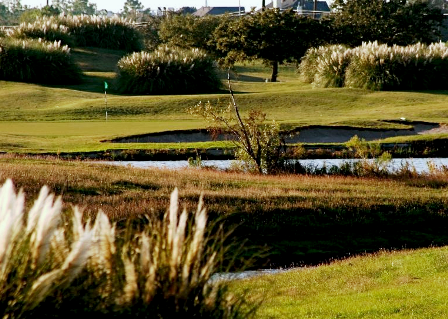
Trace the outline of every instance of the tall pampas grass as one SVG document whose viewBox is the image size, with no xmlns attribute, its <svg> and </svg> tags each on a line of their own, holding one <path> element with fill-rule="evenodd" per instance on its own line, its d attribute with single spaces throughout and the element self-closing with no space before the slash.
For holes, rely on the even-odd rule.
<svg viewBox="0 0 448 319">
<path fill-rule="evenodd" d="M 63 25 L 59 24 L 56 17 L 50 16 L 52 17 L 45 17 L 39 18 L 32 23 L 21 23 L 18 27 L 12 28 L 6 30 L 6 35 L 10 37 L 21 39 L 38 39 L 40 38 L 50 42 L 59 41 L 64 45 L 67 45 L 71 47 L 75 44 L 73 36 L 70 33 L 68 27 Z"/>
<path fill-rule="evenodd" d="M 443 43 L 434 43 L 428 46 L 420 43 L 407 46 L 400 46 L 396 45 L 390 46 L 376 42 L 369 42 L 352 49 L 348 49 L 338 45 L 333 45 L 310 49 L 302 60 L 299 69 L 303 80 L 319 87 L 337 87 L 342 86 L 375 90 L 425 90 L 444 89 L 448 88 L 448 47 Z"/>
<path fill-rule="evenodd" d="M 18 39 L 7 37 L 5 38 L 0 38 L 0 79 L 24 82 L 52 84 L 68 84 L 79 83 L 81 80 L 81 71 L 71 57 L 68 45 L 62 45 L 60 41 L 48 42 L 41 39 Z"/>
<path fill-rule="evenodd" d="M 187 318 L 191 317 L 212 318 L 246 318 L 251 316 L 254 310 L 245 306 L 244 299 L 234 297 L 229 293 L 225 282 L 214 282 L 209 280 L 219 264 L 218 251 L 225 251 L 220 236 L 211 235 L 207 220 L 207 214 L 201 198 L 196 213 L 190 214 L 185 210 L 179 211 L 178 189 L 171 194 L 171 205 L 162 219 L 151 218 L 139 233 L 129 227 L 123 237 L 116 234 L 115 227 L 101 210 L 93 221 L 83 221 L 82 212 L 76 208 L 70 216 L 64 216 L 61 199 L 53 196 L 47 187 L 43 187 L 30 212 L 24 213 L 25 202 L 23 192 L 16 193 L 12 181 L 8 179 L 0 189 L 0 315 L 4 318 L 60 317 L 72 314 L 85 315 L 144 318 Z"/>
<path fill-rule="evenodd" d="M 214 60 L 207 54 L 203 51 L 198 49 L 185 49 L 164 45 L 160 45 L 158 49 L 152 52 L 136 52 L 122 58 L 118 63 L 118 69 L 117 84 L 118 90 L 124 93 L 141 94 L 180 94 L 210 92 L 217 91 L 221 86 L 217 71 L 217 66 Z"/>
</svg>

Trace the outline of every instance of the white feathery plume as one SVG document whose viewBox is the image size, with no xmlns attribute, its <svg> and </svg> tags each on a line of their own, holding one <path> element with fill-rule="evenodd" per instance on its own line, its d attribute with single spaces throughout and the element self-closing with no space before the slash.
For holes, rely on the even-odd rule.
<svg viewBox="0 0 448 319">
<path fill-rule="evenodd" d="M 172 193 L 171 192 L 170 202 L 170 206 L 168 218 L 167 223 L 168 221 L 168 246 L 170 250 L 172 249 L 175 230 L 177 225 L 178 202 L 178 190 L 176 187 Z"/>
<path fill-rule="evenodd" d="M 73 242 L 77 242 L 82 236 L 84 232 L 84 229 L 82 221 L 82 211 L 76 206 L 74 208 L 72 220 L 72 222 Z"/>
<path fill-rule="evenodd" d="M 149 302 L 153 296 L 154 296 L 157 284 L 156 281 L 157 270 L 159 263 L 159 258 L 158 258 L 160 253 L 159 246 L 157 245 L 153 245 L 152 257 L 152 261 L 148 268 L 148 271 L 146 275 L 146 280 L 144 288 L 143 299 L 144 297 L 145 302 Z"/>
<path fill-rule="evenodd" d="M 170 266 L 170 280 L 176 280 L 177 273 L 182 261 L 182 251 L 184 244 L 186 224 L 187 224 L 187 212 L 185 208 L 180 217 L 179 222 L 175 230 L 171 255 Z"/>
<path fill-rule="evenodd" d="M 56 269 L 39 277 L 34 283 L 29 294 L 29 298 L 32 302 L 31 307 L 35 306 L 45 298 L 47 294 L 53 286 L 53 283 L 60 277 L 63 272 L 62 269 Z"/>
<path fill-rule="evenodd" d="M 66 284 L 70 283 L 82 270 L 86 264 L 88 258 L 90 254 L 90 248 L 92 244 L 93 238 L 93 230 L 87 228 L 81 237 L 74 245 L 71 252 L 70 252 L 61 268 L 64 273 L 64 280 Z"/>
<path fill-rule="evenodd" d="M 100 268 L 104 270 L 109 273 L 112 271 L 112 256 L 116 251 L 114 242 L 115 238 L 115 234 L 114 227 L 112 227 L 107 216 L 100 210 L 97 215 L 93 228 L 93 236 L 92 257 Z"/>
<path fill-rule="evenodd" d="M 21 190 L 17 196 L 15 193 L 13 184 L 11 180 L 8 178 L 0 190 L 0 263 L 3 273 L 4 266 L 8 263 L 5 259 L 12 245 L 11 244 L 19 233 L 21 233 L 23 226 L 24 193 Z"/>
<path fill-rule="evenodd" d="M 198 263 L 202 254 L 202 250 L 205 230 L 207 220 L 206 211 L 203 207 L 203 200 L 201 196 L 195 216 L 194 232 L 193 239 L 188 248 L 187 256 L 184 264 L 182 276 L 183 280 L 183 284 L 185 287 L 188 283 L 190 276 L 192 282 L 196 282 L 199 275 L 197 267 L 199 267 Z"/>
<path fill-rule="evenodd" d="M 126 283 L 124 289 L 124 294 L 123 298 L 125 303 L 128 303 L 132 301 L 138 292 L 137 275 L 136 273 L 134 264 L 132 260 L 130 260 L 126 253 L 128 251 L 128 247 L 125 247 L 125 249 L 123 249 L 122 258 L 124 265 L 125 275 L 125 279 Z"/>
<path fill-rule="evenodd" d="M 149 269 L 151 262 L 151 253 L 150 255 L 151 247 L 151 242 L 149 237 L 146 233 L 142 233 L 141 235 L 140 244 L 140 268 L 143 275 L 146 276 L 149 271 Z"/>
<path fill-rule="evenodd" d="M 38 198 L 34 203 L 33 206 L 29 212 L 28 211 L 27 230 L 28 232 L 32 232 L 35 228 L 39 219 L 39 216 L 42 210 L 49 192 L 49 190 L 47 186 L 43 186 L 40 191 Z"/>
<path fill-rule="evenodd" d="M 61 216 L 62 202 L 60 196 L 53 203 L 54 195 L 52 194 L 46 196 L 43 201 L 43 204 L 39 213 L 37 224 L 31 238 L 33 258 L 37 264 L 41 264 L 44 260 L 46 256 L 47 251 L 49 250 L 52 237 L 58 226 Z"/>
</svg>

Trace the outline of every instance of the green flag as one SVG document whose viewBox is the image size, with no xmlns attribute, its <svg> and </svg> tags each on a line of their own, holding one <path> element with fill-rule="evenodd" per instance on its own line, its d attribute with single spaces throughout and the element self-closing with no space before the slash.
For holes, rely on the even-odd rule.
<svg viewBox="0 0 448 319">
<path fill-rule="evenodd" d="M 107 90 L 108 88 L 108 83 L 106 82 L 104 82 L 104 89 Z"/>
</svg>

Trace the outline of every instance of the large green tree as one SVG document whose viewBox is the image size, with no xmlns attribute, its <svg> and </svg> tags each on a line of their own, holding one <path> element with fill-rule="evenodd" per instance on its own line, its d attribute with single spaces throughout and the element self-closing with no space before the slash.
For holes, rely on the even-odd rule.
<svg viewBox="0 0 448 319">
<path fill-rule="evenodd" d="M 227 21 L 229 19 L 224 16 L 219 17 L 215 16 L 198 17 L 190 14 L 184 15 L 175 15 L 167 15 L 161 22 L 159 32 L 160 38 L 164 43 L 185 48 L 200 48 L 210 53 L 214 53 L 216 46 L 213 41 L 213 34 L 216 29 L 223 21 Z"/>
<path fill-rule="evenodd" d="M 359 45 L 363 42 L 370 41 L 377 41 L 381 43 L 402 45 L 406 45 L 421 42 L 427 43 L 438 40 L 441 24 L 443 20 L 443 15 L 441 9 L 433 5 L 427 0 L 336 0 L 333 5 L 335 12 L 331 17 L 334 30 L 334 39 L 338 42 L 353 46 Z"/>
<path fill-rule="evenodd" d="M 72 0 L 70 3 L 70 13 L 74 15 L 86 14 L 87 15 L 92 15 L 96 14 L 96 4 L 91 3 L 90 4 L 88 0 Z"/>
<path fill-rule="evenodd" d="M 221 51 L 225 56 L 224 60 L 226 64 L 230 65 L 237 61 L 243 61 L 261 59 L 268 65 L 272 67 L 271 81 L 275 82 L 277 78 L 279 64 L 290 61 L 299 61 L 309 47 L 313 46 L 318 44 L 321 38 L 321 25 L 317 20 L 297 15 L 291 10 L 281 11 L 277 9 L 267 9 L 267 10 L 242 17 L 234 19 L 229 23 L 221 24 L 214 33 L 217 49 Z"/>
<path fill-rule="evenodd" d="M 137 19 L 137 15 L 139 11 L 139 10 L 143 9 L 143 6 L 141 2 L 137 0 L 126 0 L 126 1 L 124 4 L 122 12 L 123 14 L 126 18 Z"/>
</svg>

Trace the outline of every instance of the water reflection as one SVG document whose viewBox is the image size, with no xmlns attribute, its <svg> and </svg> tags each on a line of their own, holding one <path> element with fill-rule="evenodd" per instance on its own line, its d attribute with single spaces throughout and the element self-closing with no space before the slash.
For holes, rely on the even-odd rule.
<svg viewBox="0 0 448 319">
<path fill-rule="evenodd" d="M 429 171 L 428 163 L 436 167 L 448 166 L 448 158 L 408 158 L 404 159 L 392 159 L 386 166 L 388 170 L 392 172 L 398 170 L 405 165 L 409 165 L 415 169 L 419 173 L 425 173 Z M 188 161 L 184 160 L 177 161 L 111 161 L 101 162 L 101 163 L 124 166 L 129 166 L 137 168 L 156 168 L 179 169 L 189 167 Z M 328 168 L 332 166 L 336 166 L 339 167 L 345 163 L 352 163 L 358 161 L 358 159 L 306 159 L 298 161 L 302 166 L 318 169 L 322 168 L 324 165 Z M 235 160 L 202 160 L 200 164 L 204 167 L 214 167 L 221 170 L 229 169 L 234 161 Z"/>
</svg>

